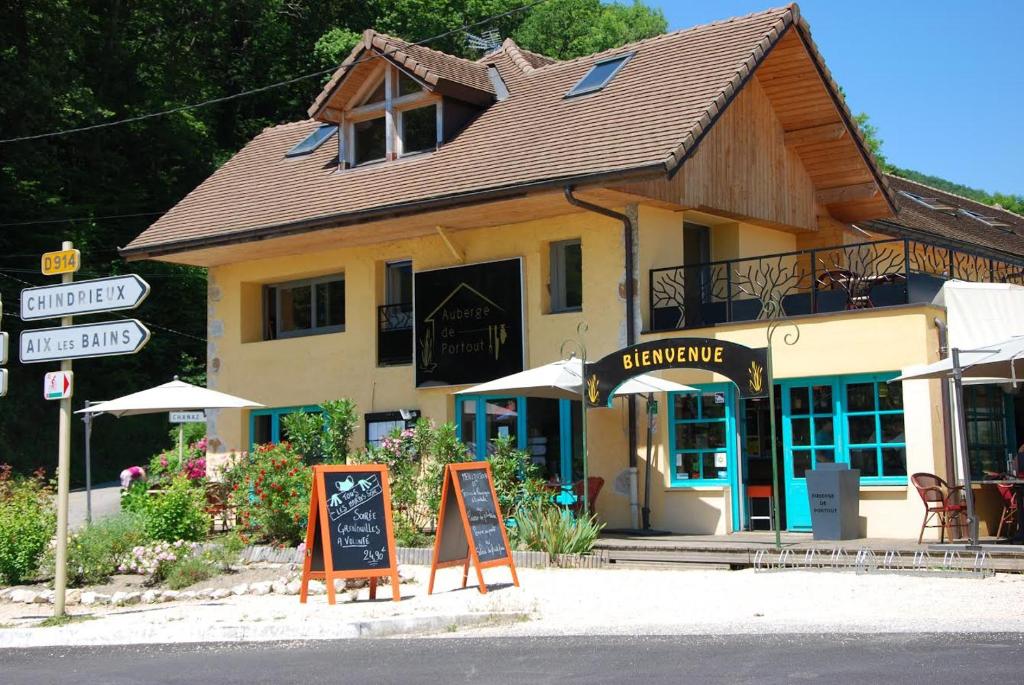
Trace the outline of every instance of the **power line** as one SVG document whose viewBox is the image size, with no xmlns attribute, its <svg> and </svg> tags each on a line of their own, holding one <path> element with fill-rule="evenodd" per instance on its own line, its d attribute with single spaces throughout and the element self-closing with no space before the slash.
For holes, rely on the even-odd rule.
<svg viewBox="0 0 1024 685">
<path fill-rule="evenodd" d="M 165 116 L 217 104 L 264 92 L 335 72 L 339 66 L 299 76 L 286 80 L 241 92 L 196 103 L 184 105 L 161 111 L 80 127 L 4 139 L 0 139 L 0 144 L 19 142 L 62 136 L 116 126 Z M 534 0 L 519 7 L 462 26 L 410 44 L 420 46 L 478 26 L 490 22 L 528 10 L 549 0 Z M 370 57 L 357 59 L 350 66 L 378 58 L 377 54 Z M 384 53 L 384 56 L 400 51 L 399 47 L 390 53 Z"/>
<path fill-rule="evenodd" d="M 0 223 L 0 227 L 12 227 L 34 225 L 64 223 L 83 221 L 104 220 L 126 218 L 148 216 L 161 215 L 165 213 L 164 211 L 156 211 L 152 212 L 145 212 L 125 214 L 98 216 L 87 216 L 56 219 L 38 220 L 19 222 Z M 0 141 L 0 143 L 5 142 L 12 142 L 14 139 L 6 141 Z"/>
</svg>

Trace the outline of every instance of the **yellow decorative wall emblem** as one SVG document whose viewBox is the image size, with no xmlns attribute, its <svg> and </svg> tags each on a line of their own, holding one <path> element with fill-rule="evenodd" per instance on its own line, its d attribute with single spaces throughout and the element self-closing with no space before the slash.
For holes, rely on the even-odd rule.
<svg viewBox="0 0 1024 685">
<path fill-rule="evenodd" d="M 763 367 L 755 361 L 751 361 L 750 367 L 748 369 L 748 380 L 749 388 L 752 393 L 761 393 L 763 386 Z"/>
<path fill-rule="evenodd" d="M 591 375 L 587 381 L 587 390 L 588 398 L 591 404 L 597 404 L 599 396 L 598 383 L 598 377 L 595 375 Z"/>
</svg>

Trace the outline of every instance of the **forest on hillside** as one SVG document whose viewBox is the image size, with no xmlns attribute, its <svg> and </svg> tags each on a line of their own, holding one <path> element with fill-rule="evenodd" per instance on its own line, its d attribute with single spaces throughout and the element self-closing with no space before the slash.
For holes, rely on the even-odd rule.
<svg viewBox="0 0 1024 685">
<path fill-rule="evenodd" d="M 152 284 L 152 296 L 132 315 L 153 331 L 152 341 L 137 355 L 75 362 L 75 407 L 165 382 L 175 375 L 201 383 L 205 377 L 205 271 L 158 262 L 124 263 L 116 251 L 182 198 L 265 126 L 304 118 L 307 105 L 367 27 L 469 58 L 481 56 L 460 26 L 477 35 L 510 36 L 527 49 L 565 60 L 664 32 L 668 27 L 663 13 L 638 1 L 622 4 L 585 0 L 226 0 L 8 0 L 0 8 L 0 294 L 7 314 L 0 327 L 11 333 L 13 349 L 22 326 L 16 315 L 20 289 L 47 282 L 39 273 L 39 255 L 71 239 L 83 254 L 82 278 L 137 272 Z M 9 396 L 0 400 L 0 461 L 25 472 L 44 465 L 51 472 L 56 461 L 57 405 L 42 400 L 42 375 L 56 365 L 10 365 Z M 166 415 L 97 419 L 93 436 L 94 479 L 110 479 L 126 465 L 143 462 L 168 442 Z M 81 423 L 75 420 L 72 480 L 81 483 L 83 442 Z M 960 194 L 1023 208 L 1020 196 L 995 197 L 958 185 Z M 225 98 L 210 106 L 182 107 Z"/>
</svg>

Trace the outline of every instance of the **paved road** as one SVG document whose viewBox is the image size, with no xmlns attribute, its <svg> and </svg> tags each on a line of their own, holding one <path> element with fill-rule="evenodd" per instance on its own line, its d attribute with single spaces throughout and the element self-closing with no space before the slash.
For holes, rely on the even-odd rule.
<svg viewBox="0 0 1024 685">
<path fill-rule="evenodd" d="M 208 645 L 0 650 L 0 679 L 7 685 L 55 683 L 214 683 L 218 685 L 270 683 L 444 683 L 582 683 L 588 685 L 607 683 L 748 683 L 760 685 L 818 681 L 832 684 L 897 682 L 901 685 L 956 683 L 1019 683 L 1024 665 L 1024 636 L 1017 634 L 964 634 L 817 635 L 769 636 L 497 638 L 483 639 L 452 637 L 418 639 L 228 645 Z"/>
<path fill-rule="evenodd" d="M 120 482 L 111 482 L 95 485 L 91 493 L 92 515 L 93 521 L 118 513 L 120 509 Z M 86 520 L 86 493 L 84 489 L 78 489 L 69 492 L 69 527 L 73 530 L 83 526 Z"/>
</svg>

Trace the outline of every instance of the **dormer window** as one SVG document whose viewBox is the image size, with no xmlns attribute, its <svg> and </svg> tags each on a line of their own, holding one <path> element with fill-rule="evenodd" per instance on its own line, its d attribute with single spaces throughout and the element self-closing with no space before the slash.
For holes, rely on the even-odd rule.
<svg viewBox="0 0 1024 685">
<path fill-rule="evenodd" d="M 428 91 L 413 77 L 390 64 L 383 64 L 350 101 L 354 104 L 345 110 L 342 124 L 345 135 L 342 145 L 343 151 L 341 158 L 350 166 L 358 166 L 434 150 L 441 142 L 441 111 L 443 106 L 442 97 Z"/>
</svg>

